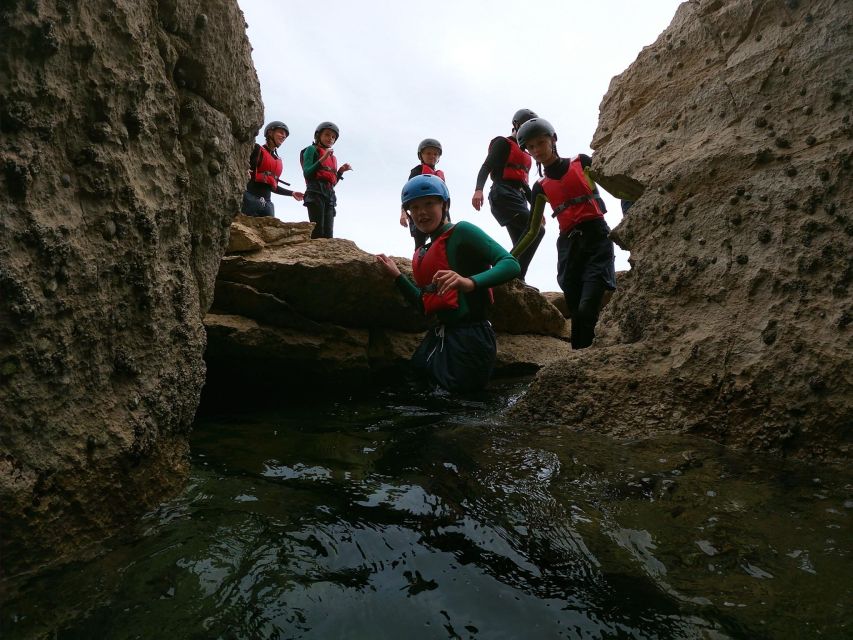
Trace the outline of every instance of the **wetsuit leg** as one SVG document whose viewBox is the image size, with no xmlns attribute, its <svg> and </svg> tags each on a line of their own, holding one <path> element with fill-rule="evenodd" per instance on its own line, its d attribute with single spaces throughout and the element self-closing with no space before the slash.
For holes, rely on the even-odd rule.
<svg viewBox="0 0 853 640">
<path fill-rule="evenodd" d="M 243 194 L 241 206 L 241 213 L 248 216 L 259 217 L 274 216 L 274 209 L 272 201 L 265 198 L 263 199 L 247 191 Z"/>
<path fill-rule="evenodd" d="M 412 357 L 412 364 L 416 371 L 426 376 L 430 383 L 439 386 L 452 392 L 469 391 L 485 388 L 489 380 L 496 360 L 496 342 L 495 335 L 490 323 L 484 322 L 465 325 L 438 327 L 428 332 L 423 341 Z"/>
<path fill-rule="evenodd" d="M 323 237 L 328 238 L 334 238 L 334 222 L 336 214 L 335 202 L 329 202 L 324 213 L 324 233 Z"/>
<path fill-rule="evenodd" d="M 573 349 L 581 349 L 589 347 L 593 342 L 595 335 L 595 326 L 597 322 L 602 301 L 606 288 L 604 282 L 598 278 L 583 282 L 580 286 L 575 288 L 572 295 L 574 306 L 570 307 L 572 316 L 571 325 L 571 341 Z M 566 296 L 568 306 L 569 296 Z"/>
<path fill-rule="evenodd" d="M 525 236 L 528 230 L 530 222 L 530 214 L 523 214 L 519 213 L 506 224 L 506 228 L 511 238 L 514 247 L 518 245 L 519 241 Z M 544 227 L 541 227 L 536 237 L 527 249 L 517 258 L 521 267 L 520 279 L 524 280 L 529 266 L 538 247 L 544 237 L 545 231 Z"/>
<path fill-rule="evenodd" d="M 606 291 L 615 289 L 615 279 L 613 246 L 607 235 L 609 230 L 603 221 L 589 221 L 574 232 L 560 237 L 557 244 L 558 254 L 558 283 L 563 291 L 571 318 L 571 340 L 573 349 L 580 349 L 588 347 L 592 344 L 603 297 Z"/>
</svg>

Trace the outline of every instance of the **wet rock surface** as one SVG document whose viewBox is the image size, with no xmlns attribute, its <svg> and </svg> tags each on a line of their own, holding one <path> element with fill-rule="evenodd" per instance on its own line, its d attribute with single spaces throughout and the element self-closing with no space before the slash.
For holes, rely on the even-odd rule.
<svg viewBox="0 0 853 640">
<path fill-rule="evenodd" d="M 792 456 L 847 459 L 853 418 L 853 345 L 849 331 L 853 245 L 851 219 L 851 74 L 853 41 L 850 2 L 823 0 L 808 3 L 702 0 L 682 4 L 668 29 L 613 81 L 602 102 L 600 122 L 593 141 L 595 170 L 614 184 L 634 179 L 645 187 L 643 193 L 614 232 L 616 242 L 631 252 L 632 269 L 620 282 L 620 290 L 603 313 L 596 347 L 541 371 L 530 392 L 516 408 L 516 415 L 538 421 L 583 425 L 630 437 L 666 432 L 693 432 L 730 444 Z"/>
<path fill-rule="evenodd" d="M 209 338 L 206 356 L 210 389 L 242 382 L 256 388 L 280 387 L 284 381 L 296 386 L 335 383 L 357 384 L 369 381 L 373 375 L 394 374 L 408 360 L 430 323 L 407 304 L 372 256 L 345 239 L 310 239 L 311 223 L 285 223 L 276 219 L 238 216 L 231 228 L 231 238 L 217 278 L 213 306 L 205 321 Z M 566 318 L 536 290 L 514 281 L 496 289 L 491 319 L 498 336 L 498 372 L 527 374 L 569 352 Z M 412 273 L 409 259 L 395 258 L 402 271 Z"/>
<path fill-rule="evenodd" d="M 0 6 L 0 184 L 0 493 L 2 574 L 11 575 L 27 566 L 27 557 L 68 557 L 179 487 L 186 473 L 187 435 L 204 379 L 202 316 L 209 305 L 232 214 L 239 200 L 245 158 L 263 115 L 242 14 L 233 0 L 204 3 L 204 20 L 198 3 L 154 2 L 13 2 Z"/>
</svg>

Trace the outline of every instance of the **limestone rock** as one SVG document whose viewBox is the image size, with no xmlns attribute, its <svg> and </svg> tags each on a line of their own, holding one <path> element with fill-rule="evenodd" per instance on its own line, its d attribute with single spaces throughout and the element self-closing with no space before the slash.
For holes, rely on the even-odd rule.
<svg viewBox="0 0 853 640">
<path fill-rule="evenodd" d="M 156 1 L 96 1 L 3 3 L 0 14 L 3 45 L 0 61 L 0 305 L 0 509 L 3 519 L 0 552 L 1 572 L 9 576 L 28 565 L 63 557 L 96 540 L 177 488 L 187 472 L 187 433 L 194 416 L 203 379 L 205 336 L 201 320 L 211 300 L 213 285 L 245 175 L 245 159 L 262 118 L 260 94 L 241 13 L 235 0 L 205 3 L 206 29 L 195 28 L 199 4 Z"/>
<path fill-rule="evenodd" d="M 853 59 L 849 1 L 833 0 L 794 3 L 745 0 L 701 0 L 681 4 L 669 28 L 621 75 L 614 78 L 602 102 L 600 120 L 592 145 L 594 170 L 604 184 L 640 183 L 642 193 L 613 234 L 631 253 L 632 270 L 619 282 L 620 290 L 603 313 L 597 344 L 567 362 L 545 369 L 517 410 L 518 414 L 558 422 L 590 424 L 611 432 L 635 435 L 656 431 L 691 431 L 731 444 L 803 457 L 843 458 L 849 455 L 850 427 L 853 423 L 853 373 L 850 336 L 853 227 L 851 220 L 851 89 L 849 60 Z"/>
<path fill-rule="evenodd" d="M 347 384 L 364 384 L 385 372 L 397 370 L 407 361 L 419 343 L 428 324 L 426 319 L 409 307 L 373 257 L 346 239 L 309 239 L 311 224 L 282 222 L 276 219 L 240 217 L 232 226 L 232 237 L 257 237 L 253 250 L 241 241 L 240 249 L 222 259 L 212 312 L 208 317 L 208 384 L 212 390 L 226 383 L 230 376 L 259 387 L 267 381 L 294 378 L 293 384 L 347 380 Z M 514 282 L 496 288 L 492 321 L 499 338 L 498 371 L 533 371 L 566 350 L 567 324 L 565 318 L 534 289 Z M 404 258 L 395 258 L 402 271 L 411 273 L 411 263 Z M 236 317 L 246 324 L 238 328 Z"/>
</svg>

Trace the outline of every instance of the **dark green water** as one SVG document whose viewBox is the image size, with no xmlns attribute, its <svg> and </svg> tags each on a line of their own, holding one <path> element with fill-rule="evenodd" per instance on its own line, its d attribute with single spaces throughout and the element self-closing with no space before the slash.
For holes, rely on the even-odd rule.
<svg viewBox="0 0 853 640">
<path fill-rule="evenodd" d="M 502 383 L 481 399 L 462 401 L 433 396 L 385 392 L 374 398 L 199 421 L 194 434 L 192 479 L 183 494 L 151 513 L 98 558 L 28 580 L 0 612 L 2 638 L 537 638 L 853 638 L 852 474 L 836 468 L 820 468 L 731 452 L 703 440 L 671 438 L 623 444 L 599 436 L 498 422 L 494 417 L 524 389 L 521 383 Z"/>
</svg>

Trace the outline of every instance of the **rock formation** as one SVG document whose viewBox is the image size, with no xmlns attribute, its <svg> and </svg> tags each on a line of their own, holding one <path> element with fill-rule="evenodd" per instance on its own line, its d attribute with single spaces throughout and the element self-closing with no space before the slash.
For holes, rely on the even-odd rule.
<svg viewBox="0 0 853 640">
<path fill-rule="evenodd" d="M 282 389 L 332 383 L 361 384 L 376 376 L 396 370 L 410 357 L 428 325 L 424 318 L 408 306 L 371 256 L 346 239 L 309 240 L 312 223 L 284 223 L 276 219 L 239 216 L 232 228 L 228 251 L 219 271 L 213 306 L 205 321 L 208 332 L 207 362 L 210 388 L 239 385 Z M 529 373 L 569 352 L 566 319 L 535 290 L 514 282 L 496 289 L 492 321 L 499 338 L 498 370 L 507 373 Z M 396 259 L 403 271 L 412 272 L 409 260 Z"/>
<path fill-rule="evenodd" d="M 11 2 L 0 7 L 0 103 L 2 211 L 0 218 L 0 504 L 3 571 L 9 576 L 28 563 L 62 556 L 103 536 L 112 526 L 162 498 L 178 485 L 186 470 L 187 435 L 204 378 L 202 317 L 209 305 L 232 214 L 238 205 L 246 156 L 262 118 L 259 89 L 237 0 L 179 3 L 174 0 Z"/>
<path fill-rule="evenodd" d="M 599 339 L 593 348 L 543 370 L 515 412 L 515 417 L 583 425 L 630 437 L 666 431 L 691 432 L 755 450 L 837 459 L 849 456 L 850 427 L 853 422 L 853 362 L 850 333 L 853 250 L 851 208 L 851 61 L 853 57 L 853 14 L 849 0 L 696 0 L 682 4 L 668 29 L 613 81 L 601 104 L 600 122 L 593 141 L 594 167 L 605 184 L 636 180 L 646 189 L 613 233 L 619 244 L 631 252 L 632 270 L 619 282 L 621 288 L 603 314 Z"/>
</svg>

